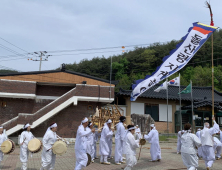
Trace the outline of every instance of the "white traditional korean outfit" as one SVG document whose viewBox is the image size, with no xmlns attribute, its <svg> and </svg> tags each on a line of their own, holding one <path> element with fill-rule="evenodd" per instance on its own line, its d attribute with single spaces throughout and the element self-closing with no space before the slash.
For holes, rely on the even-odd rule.
<svg viewBox="0 0 222 170">
<path fill-rule="evenodd" d="M 214 146 L 212 147 L 214 147 L 214 151 L 216 154 L 216 158 L 221 158 L 222 144 L 219 140 L 218 138 L 214 137 L 213 138 L 214 142 Z"/>
<path fill-rule="evenodd" d="M 222 131 L 220 131 L 220 141 L 222 144 Z"/>
<path fill-rule="evenodd" d="M 97 132 L 99 131 L 95 131 L 94 135 L 95 133 L 94 140 L 94 150 L 95 150 L 94 154 L 94 158 L 98 157 L 97 156 L 97 145 L 96 145 L 99 139 L 99 136 L 102 134 Z M 97 130 L 97 129 L 96 128 L 96 130 Z"/>
<path fill-rule="evenodd" d="M 213 146 L 214 144 L 212 135 L 218 133 L 219 131 L 219 126 L 214 120 L 214 125 L 213 127 L 209 129 L 206 127 L 205 126 L 203 130 L 201 130 L 201 138 L 202 148 L 202 152 L 203 160 L 205 160 L 205 163 L 206 167 L 212 167 L 213 163 L 215 160 L 215 155 Z"/>
<path fill-rule="evenodd" d="M 107 124 L 106 122 L 101 133 L 100 143 L 99 148 L 100 148 L 99 153 L 101 155 L 100 162 L 108 162 L 107 159 L 110 153 L 110 149 L 109 145 L 110 139 L 113 135 L 113 131 L 107 126 Z"/>
<path fill-rule="evenodd" d="M 180 153 L 181 149 L 181 139 L 182 133 L 183 132 L 179 131 L 177 137 L 177 153 Z"/>
<path fill-rule="evenodd" d="M 7 140 L 7 135 L 3 133 L 1 134 L 0 135 L 0 147 L 2 143 Z M 0 165 L 3 159 L 3 155 L 4 155 L 2 151 L 0 149 Z"/>
<path fill-rule="evenodd" d="M 43 138 L 43 149 L 41 157 L 42 161 L 42 170 L 43 168 L 47 170 L 49 169 L 50 170 L 54 169 L 56 159 L 56 155 L 53 153 L 52 149 L 51 149 L 53 145 L 57 140 L 57 136 L 56 132 L 53 132 L 50 128 L 46 133 Z"/>
<path fill-rule="evenodd" d="M 194 134 L 190 133 L 186 131 L 185 132 L 181 138 L 181 154 L 184 165 L 187 167 L 187 170 L 196 170 L 196 169 L 198 166 L 198 157 L 196 153 L 197 153 L 196 147 L 197 147 L 201 146 L 201 142 L 199 138 Z"/>
<path fill-rule="evenodd" d="M 125 128 L 122 122 L 119 122 L 116 126 L 117 130 L 115 136 L 115 163 L 118 163 L 123 162 L 122 156 L 123 146 L 123 142 L 126 134 L 125 129 Z"/>
<path fill-rule="evenodd" d="M 129 130 L 127 133 L 124 141 L 123 154 L 126 154 L 126 164 L 127 164 L 124 170 L 131 170 L 132 167 L 137 164 L 136 153 L 136 148 L 140 147 L 139 146 L 139 140 L 135 140 L 134 136 L 133 135 Z"/>
<path fill-rule="evenodd" d="M 29 154 L 28 145 L 29 141 L 34 138 L 33 134 L 29 131 L 24 131 L 21 133 L 20 140 L 20 161 L 22 162 L 22 166 L 21 168 L 22 170 L 26 170 L 27 168 L 27 163 Z"/>
<path fill-rule="evenodd" d="M 141 131 L 139 127 L 135 129 L 136 137 L 137 140 L 142 138 L 141 133 Z"/>
<path fill-rule="evenodd" d="M 113 135 L 111 136 L 110 136 L 108 140 L 109 152 L 108 158 L 109 158 L 113 157 L 111 156 L 112 152 L 112 143 L 113 143 L 112 139 Z"/>
<path fill-rule="evenodd" d="M 86 129 L 82 124 L 78 127 L 76 138 L 75 147 L 75 148 L 76 161 L 75 170 L 80 170 L 84 167 L 86 167 L 88 159 L 87 154 L 86 154 L 87 152 L 87 148 L 86 150 L 87 144 L 87 135 L 91 134 L 93 132 L 90 130 L 91 131 L 87 130 Z"/>
<path fill-rule="evenodd" d="M 198 148 L 198 155 L 201 159 L 203 157 L 202 154 L 202 146 L 201 146 L 199 147 Z M 200 130 L 196 132 L 196 136 L 201 140 L 200 132 L 202 132 Z"/>
<path fill-rule="evenodd" d="M 158 132 L 155 127 L 147 134 L 149 135 L 144 135 L 144 139 L 145 139 L 151 143 L 150 153 L 151 155 L 152 161 L 160 160 L 161 158 L 161 150 L 159 144 L 159 136 Z"/>
<path fill-rule="evenodd" d="M 87 135 L 87 153 L 91 155 L 91 159 L 94 160 L 94 154 L 95 150 L 94 145 L 94 141 L 95 133 L 89 133 L 91 134 Z M 88 131 L 90 131 L 92 130 L 88 127 L 86 127 L 87 132 Z"/>
</svg>

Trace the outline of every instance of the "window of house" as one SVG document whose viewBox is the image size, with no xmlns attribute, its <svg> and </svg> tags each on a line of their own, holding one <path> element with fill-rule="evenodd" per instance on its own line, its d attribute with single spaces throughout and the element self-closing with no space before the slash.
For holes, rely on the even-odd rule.
<svg viewBox="0 0 222 170">
<path fill-rule="evenodd" d="M 222 117 L 217 117 L 218 121 L 217 121 L 220 126 L 222 125 Z"/>
<path fill-rule="evenodd" d="M 154 120 L 155 121 L 159 121 L 159 105 L 157 104 L 146 104 L 145 107 L 145 114 L 150 114 L 151 116 Z"/>
</svg>

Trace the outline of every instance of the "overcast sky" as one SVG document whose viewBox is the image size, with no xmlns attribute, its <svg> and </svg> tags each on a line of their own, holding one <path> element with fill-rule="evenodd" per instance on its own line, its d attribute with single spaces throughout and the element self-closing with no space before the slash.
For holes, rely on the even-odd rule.
<svg viewBox="0 0 222 170">
<path fill-rule="evenodd" d="M 0 27 L 0 40 L 0 68 L 7 67 L 22 71 L 39 71 L 39 62 L 29 61 L 28 57 L 35 59 L 40 59 L 32 55 L 22 55 L 30 52 L 47 51 L 50 56 L 48 61 L 43 62 L 42 70 L 49 70 L 57 68 L 63 63 L 71 63 L 78 62 L 85 58 L 90 59 L 96 56 L 102 57 L 103 56 L 107 57 L 122 53 L 122 49 L 118 48 L 98 50 L 91 51 L 91 50 L 74 51 L 58 53 L 58 51 L 113 47 L 124 46 L 132 46 L 125 49 L 132 50 L 134 45 L 147 44 L 158 42 L 166 42 L 174 39 L 178 40 L 187 33 L 188 28 L 191 27 L 193 22 L 201 22 L 206 24 L 210 24 L 210 19 L 209 10 L 205 7 L 204 0 L 111 0 L 17 0 L 0 0 L 0 18 L 1 22 Z M 211 0 L 211 4 L 214 15 L 215 26 L 222 27 L 222 0 Z M 19 49 L 4 41 L 5 40 L 22 49 Z M 63 55 L 65 54 L 75 54 L 73 55 Z M 49 51 L 57 51 L 53 53 Z M 15 51 L 18 55 L 14 55 Z"/>
</svg>

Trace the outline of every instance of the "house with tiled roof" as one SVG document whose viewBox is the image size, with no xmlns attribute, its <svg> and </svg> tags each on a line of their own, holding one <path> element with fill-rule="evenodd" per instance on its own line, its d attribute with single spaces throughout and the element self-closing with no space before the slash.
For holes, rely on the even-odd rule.
<svg viewBox="0 0 222 170">
<path fill-rule="evenodd" d="M 129 120 L 130 115 L 134 113 L 139 114 L 150 114 L 155 121 L 158 129 L 161 133 L 167 132 L 167 125 L 169 132 L 174 133 L 180 131 L 180 125 L 181 119 L 182 121 L 182 127 L 186 122 L 192 123 L 191 94 L 181 94 L 181 108 L 180 106 L 179 86 L 168 86 L 168 119 L 167 116 L 167 97 L 166 90 L 162 90 L 159 92 L 155 92 L 153 91 L 161 85 L 159 84 L 152 87 L 139 96 L 136 101 L 130 101 L 130 97 L 132 90 L 128 90 L 120 89 L 116 96 L 118 99 L 118 105 L 125 109 L 126 115 Z M 209 120 L 209 123 L 212 123 L 212 87 L 194 87 L 192 88 L 195 125 L 196 129 L 202 128 L 204 122 Z M 222 125 L 222 93 L 214 89 L 214 108 L 215 112 L 216 120 L 221 127 Z M 187 86 L 181 86 L 180 89 L 183 90 Z M 182 119 L 180 117 L 180 107 L 181 109 Z"/>
</svg>

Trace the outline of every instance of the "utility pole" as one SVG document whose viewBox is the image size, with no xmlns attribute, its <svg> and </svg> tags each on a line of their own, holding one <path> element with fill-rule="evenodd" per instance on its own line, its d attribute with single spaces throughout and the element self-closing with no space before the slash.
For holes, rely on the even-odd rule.
<svg viewBox="0 0 222 170">
<path fill-rule="evenodd" d="M 39 55 L 37 56 L 41 59 L 37 60 L 38 59 L 34 60 L 31 61 L 40 61 L 39 67 L 39 71 L 41 71 L 42 60 L 43 61 L 48 61 L 48 57 L 52 55 L 45 55 L 48 53 L 45 51 L 40 51 L 38 52 L 34 52 L 35 55 Z M 44 59 L 42 58 L 45 57 Z"/>
</svg>

